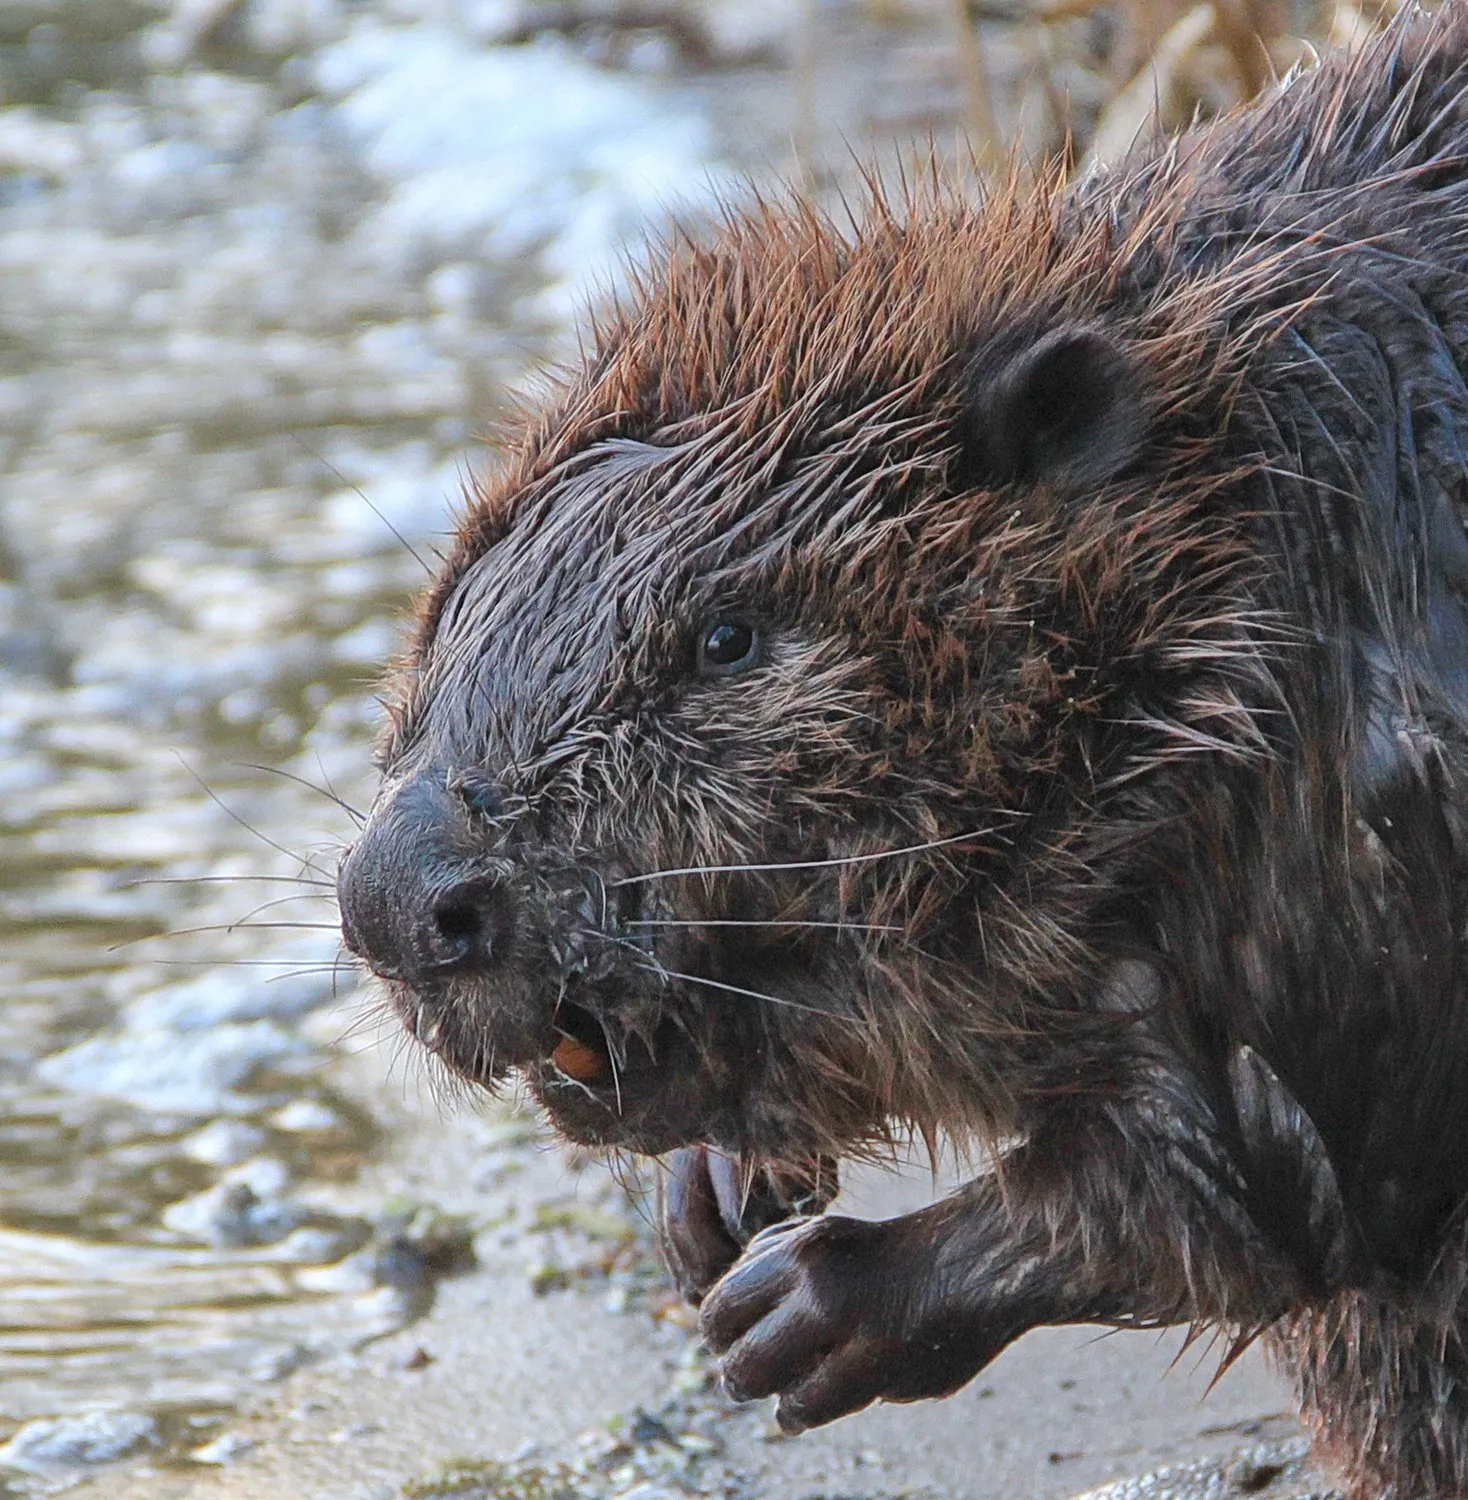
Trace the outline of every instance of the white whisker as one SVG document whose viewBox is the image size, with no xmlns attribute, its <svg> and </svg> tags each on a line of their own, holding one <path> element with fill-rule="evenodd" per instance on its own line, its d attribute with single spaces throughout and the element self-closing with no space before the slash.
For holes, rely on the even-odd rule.
<svg viewBox="0 0 1468 1500">
<path fill-rule="evenodd" d="M 219 874 L 172 877 L 147 877 L 121 883 L 120 889 L 132 889 L 155 885 L 192 885 L 208 883 L 246 884 L 251 883 L 282 883 L 318 887 L 319 891 L 303 892 L 297 899 L 333 899 L 337 883 L 323 879 L 312 879 L 307 877 L 242 873 L 237 875 Z"/>
<path fill-rule="evenodd" d="M 982 838 L 996 830 L 991 828 L 972 831 L 922 843 L 883 851 L 820 860 L 685 867 L 648 872 L 625 877 L 609 883 L 613 888 L 664 878 L 721 874 L 760 873 L 832 868 L 872 862 L 925 852 Z"/>
<path fill-rule="evenodd" d="M 704 977 L 670 969 L 655 961 L 640 966 L 647 972 L 656 974 L 664 978 L 699 984 L 722 991 L 793 1009 L 824 1018 L 844 1020 L 848 1018 L 791 1000 Z M 636 953 L 642 952 L 631 945 L 622 944 Z"/>
<path fill-rule="evenodd" d="M 119 952 L 151 943 L 164 942 L 182 937 L 213 933 L 228 934 L 243 930 L 340 931 L 338 923 L 268 921 L 256 922 L 242 920 L 226 923 L 219 923 L 179 928 L 125 940 L 109 945 L 106 951 L 110 953 Z"/>
<path fill-rule="evenodd" d="M 626 926 L 651 926 L 681 928 L 725 927 L 744 928 L 770 928 L 829 929 L 843 931 L 899 934 L 905 930 L 899 926 L 891 925 L 854 923 L 835 921 L 810 921 L 794 919 L 686 919 L 636 918 L 627 920 Z"/>
</svg>

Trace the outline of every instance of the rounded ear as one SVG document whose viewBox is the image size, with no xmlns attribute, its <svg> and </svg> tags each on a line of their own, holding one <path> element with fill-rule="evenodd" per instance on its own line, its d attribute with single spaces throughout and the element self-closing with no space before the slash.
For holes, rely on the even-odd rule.
<svg viewBox="0 0 1468 1500">
<path fill-rule="evenodd" d="M 1103 332 L 1082 327 L 1056 330 L 1017 352 L 985 351 L 970 368 L 970 394 L 961 435 L 964 477 L 980 485 L 1017 481 L 1094 485 L 1111 477 L 1131 459 L 1143 438 L 1146 412 L 1140 381 L 1132 359 Z"/>
</svg>

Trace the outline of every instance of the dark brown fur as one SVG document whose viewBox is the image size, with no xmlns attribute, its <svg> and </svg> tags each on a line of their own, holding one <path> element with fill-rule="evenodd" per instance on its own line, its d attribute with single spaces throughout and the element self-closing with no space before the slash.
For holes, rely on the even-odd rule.
<svg viewBox="0 0 1468 1500">
<path fill-rule="evenodd" d="M 827 1160 L 878 1149 L 894 1128 L 975 1137 L 1002 1152 L 998 1168 L 934 1209 L 878 1226 L 819 1216 L 767 1229 L 705 1298 L 703 1324 L 739 1394 L 781 1393 L 781 1420 L 799 1429 L 868 1403 L 951 1391 L 1027 1327 L 1062 1322 L 1219 1325 L 1239 1344 L 1263 1332 L 1283 1356 L 1355 1496 L 1468 1496 L 1468 867 L 1468 10 L 1455 4 L 1289 86 L 1272 103 L 1108 176 L 971 205 L 937 188 L 872 208 L 852 237 L 797 204 L 733 216 L 715 238 L 668 246 L 469 512 L 400 672 L 379 800 L 340 877 L 347 940 L 387 982 L 410 1030 L 459 1074 L 487 1085 L 518 1068 L 569 1136 L 674 1156 L 670 1255 L 688 1289 L 704 1293 L 758 1223 L 828 1197 Z M 724 1153 L 765 1174 L 748 1214 Z M 727 672 L 714 655 L 747 637 L 752 649 Z"/>
</svg>

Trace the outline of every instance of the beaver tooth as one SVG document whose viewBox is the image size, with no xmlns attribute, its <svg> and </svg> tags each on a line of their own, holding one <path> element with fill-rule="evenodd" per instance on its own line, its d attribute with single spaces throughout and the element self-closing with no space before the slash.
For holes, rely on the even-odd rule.
<svg viewBox="0 0 1468 1500">
<path fill-rule="evenodd" d="M 588 1084 L 603 1080 L 610 1072 L 610 1061 L 606 1053 L 573 1037 L 565 1036 L 557 1043 L 550 1056 L 551 1062 L 563 1073 L 577 1082 Z"/>
</svg>

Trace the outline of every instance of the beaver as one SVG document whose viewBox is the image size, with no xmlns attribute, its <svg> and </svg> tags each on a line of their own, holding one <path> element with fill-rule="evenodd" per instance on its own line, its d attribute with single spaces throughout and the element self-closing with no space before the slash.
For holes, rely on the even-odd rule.
<svg viewBox="0 0 1468 1500">
<path fill-rule="evenodd" d="M 489 1088 L 518 1071 L 566 1136 L 669 1161 L 665 1241 L 735 1397 L 772 1395 L 792 1432 L 864 1406 L 951 1393 L 1028 1328 L 1055 1323 L 1214 1327 L 1231 1353 L 1262 1336 L 1292 1371 L 1321 1446 L 1357 1499 L 1468 1495 L 1468 7 L 1407 15 L 1363 51 L 1287 81 L 1269 102 L 1081 180 L 970 196 L 935 179 L 872 199 L 847 229 L 797 197 L 731 210 L 717 230 L 670 234 L 598 322 L 584 362 L 525 420 L 500 472 L 478 485 L 392 683 L 379 795 L 338 879 L 345 944 L 383 981 L 409 1033 L 458 1076 Z M 881 1154 L 902 1133 L 979 1142 L 991 1165 L 945 1201 L 884 1223 L 824 1214 L 839 1159 Z"/>
</svg>

